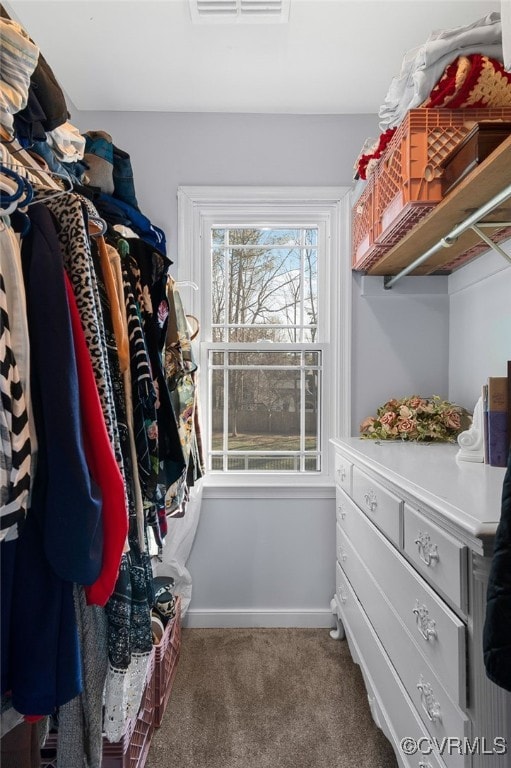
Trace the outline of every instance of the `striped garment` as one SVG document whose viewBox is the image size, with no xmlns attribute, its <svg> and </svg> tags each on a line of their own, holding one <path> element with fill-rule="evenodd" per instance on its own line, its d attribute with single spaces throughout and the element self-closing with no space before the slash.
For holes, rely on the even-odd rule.
<svg viewBox="0 0 511 768">
<path fill-rule="evenodd" d="M 25 519 L 30 488 L 31 452 L 28 413 L 24 393 L 11 342 L 7 297 L 3 275 L 0 273 L 0 541 L 9 541 L 18 537 L 18 524 Z"/>
</svg>

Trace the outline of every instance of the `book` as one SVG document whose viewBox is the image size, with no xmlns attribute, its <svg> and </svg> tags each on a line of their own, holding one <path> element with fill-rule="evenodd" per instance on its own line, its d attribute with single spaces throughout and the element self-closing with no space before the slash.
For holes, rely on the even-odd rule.
<svg viewBox="0 0 511 768">
<path fill-rule="evenodd" d="M 488 449 L 488 384 L 484 384 L 482 387 L 482 395 L 483 417 L 483 437 L 484 459 L 484 463 L 487 464 L 489 463 Z"/>
<path fill-rule="evenodd" d="M 508 391 L 507 376 L 503 377 L 488 377 L 488 462 L 491 466 L 506 467 L 508 459 L 508 418 L 507 411 Z"/>
</svg>

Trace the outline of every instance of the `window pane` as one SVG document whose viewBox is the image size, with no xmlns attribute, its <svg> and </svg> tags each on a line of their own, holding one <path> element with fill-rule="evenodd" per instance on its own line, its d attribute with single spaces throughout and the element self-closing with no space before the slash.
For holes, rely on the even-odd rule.
<svg viewBox="0 0 511 768">
<path fill-rule="evenodd" d="M 211 364 L 214 365 L 222 365 L 223 367 L 224 361 L 224 354 L 226 353 L 222 352 L 215 351 L 211 353 Z"/>
<path fill-rule="evenodd" d="M 305 249 L 304 254 L 304 324 L 311 327 L 306 329 L 304 341 L 309 342 L 313 342 L 316 336 L 318 319 L 317 313 L 318 309 L 317 294 L 318 286 L 317 263 L 317 249 Z"/>
<path fill-rule="evenodd" d="M 307 229 L 305 232 L 305 245 L 312 245 L 316 246 L 318 243 L 318 231 L 316 227 L 312 229 Z"/>
<path fill-rule="evenodd" d="M 305 471 L 321 471 L 320 457 L 319 455 L 314 457 L 305 457 Z"/>
<path fill-rule="evenodd" d="M 223 250 L 214 248 L 212 252 L 212 324 L 225 324 L 225 305 L 226 287 L 225 262 Z M 215 329 L 219 337 L 213 340 L 223 341 L 223 329 Z"/>
<path fill-rule="evenodd" d="M 236 351 L 228 353 L 228 364 L 231 365 L 253 366 L 257 367 L 266 366 L 300 366 L 302 356 L 300 352 L 292 352 L 278 351 L 262 352 L 255 350 L 247 352 Z"/>
<path fill-rule="evenodd" d="M 305 371 L 305 444 L 307 450 L 318 450 L 319 414 L 319 371 L 315 370 L 307 369 Z"/>
<path fill-rule="evenodd" d="M 259 450 L 300 450 L 300 405 L 301 401 L 300 370 L 267 370 L 261 369 L 229 370 L 228 409 L 228 450 Z"/>
<path fill-rule="evenodd" d="M 213 227 L 211 237 L 212 281 L 212 340 L 231 343 L 229 351 L 210 351 L 210 403 L 212 430 L 209 448 L 211 469 L 234 471 L 269 471 L 289 472 L 320 471 L 320 400 L 321 352 L 312 350 L 273 350 L 271 343 L 313 344 L 318 341 L 318 254 L 319 240 L 317 227 Z M 258 343 L 261 349 L 247 350 L 242 347 L 248 343 Z"/>
<path fill-rule="evenodd" d="M 242 228 L 230 228 L 228 245 L 251 245 L 271 247 L 276 246 L 289 246 L 294 247 L 301 245 L 301 229 L 288 229 L 256 228 L 252 229 Z"/>
<path fill-rule="evenodd" d="M 234 343 L 238 342 L 243 343 L 248 342 L 252 343 L 265 341 L 277 343 L 283 341 L 289 341 L 288 337 L 283 339 L 283 334 L 288 334 L 288 329 L 284 330 L 281 328 L 273 328 L 265 326 L 253 325 L 247 328 L 241 328 L 235 327 L 229 328 L 227 341 Z M 223 335 L 223 329 L 214 329 L 216 330 Z M 223 338 L 217 340 L 224 340 Z"/>
<path fill-rule="evenodd" d="M 307 366 L 319 366 L 321 362 L 320 355 L 321 355 L 320 351 L 307 351 L 304 355 L 304 361 Z"/>
<path fill-rule="evenodd" d="M 226 361 L 226 367 L 210 369 L 212 380 L 211 394 L 212 436 L 210 450 L 224 452 L 230 470 L 257 471 L 288 471 L 318 471 L 307 468 L 318 466 L 316 454 L 320 451 L 320 352 L 280 351 L 233 351 L 223 352 L 210 350 L 210 366 Z M 219 466 L 218 455 L 212 463 L 212 468 Z M 316 367 L 304 364 L 305 358 Z M 226 407 L 227 419 L 223 416 Z M 312 451 L 312 458 L 306 455 Z"/>
<path fill-rule="evenodd" d="M 267 456 L 249 457 L 248 462 L 248 469 L 254 471 L 276 471 L 280 472 L 285 471 L 298 471 L 300 468 L 299 464 L 300 460 L 298 456 L 280 457 L 265 455 Z"/>
<path fill-rule="evenodd" d="M 224 370 L 212 370 L 211 375 L 211 446 L 213 450 L 223 450 L 224 421 Z"/>
</svg>

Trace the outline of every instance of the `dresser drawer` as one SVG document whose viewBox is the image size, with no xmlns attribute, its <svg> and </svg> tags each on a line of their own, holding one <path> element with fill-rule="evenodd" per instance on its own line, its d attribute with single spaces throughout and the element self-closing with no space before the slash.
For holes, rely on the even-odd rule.
<svg viewBox="0 0 511 768">
<path fill-rule="evenodd" d="M 409 505 L 405 503 L 404 514 L 404 551 L 427 580 L 436 587 L 464 613 L 467 613 L 467 548 L 454 538 L 430 521 Z"/>
<path fill-rule="evenodd" d="M 362 514 L 358 507 L 348 495 L 338 487 L 336 489 L 336 519 L 338 524 L 342 529 L 346 529 L 351 523 L 352 518 L 357 514 Z"/>
<path fill-rule="evenodd" d="M 337 557 L 341 565 L 346 554 L 341 535 L 344 530 L 353 547 L 395 610 L 422 654 L 436 673 L 452 699 L 462 708 L 466 703 L 466 626 L 404 558 L 385 538 L 356 506 L 348 500 L 342 504 L 343 518 L 338 512 L 337 535 Z"/>
<path fill-rule="evenodd" d="M 353 465 L 345 457 L 338 453 L 335 453 L 335 481 L 337 485 L 344 489 L 347 493 L 351 493 L 351 482 Z"/>
<path fill-rule="evenodd" d="M 440 739 L 451 736 L 462 740 L 470 735 L 470 723 L 463 711 L 453 703 L 435 672 L 431 668 L 420 652 L 377 584 L 354 550 L 347 536 L 339 529 L 339 541 L 345 556 L 342 562 L 342 568 L 407 692 L 431 737 Z M 465 764 L 462 755 L 444 755 L 446 765 L 459 768 Z"/>
<path fill-rule="evenodd" d="M 378 527 L 399 547 L 401 546 L 401 512 L 403 504 L 402 500 L 375 481 L 355 466 L 352 473 L 352 497 L 357 504 Z"/>
<path fill-rule="evenodd" d="M 396 672 L 342 569 L 337 564 L 336 575 L 336 601 L 339 606 L 341 619 L 345 627 L 350 648 L 353 658 L 360 665 L 366 686 L 369 700 L 376 699 L 371 708 L 376 714 L 380 726 L 393 745 L 400 761 L 399 765 L 409 768 L 445 768 L 445 763 L 434 753 L 423 757 L 420 753 L 407 757 L 400 748 L 400 741 L 407 737 L 424 744 L 420 740 L 429 738 L 428 734 Z"/>
</svg>

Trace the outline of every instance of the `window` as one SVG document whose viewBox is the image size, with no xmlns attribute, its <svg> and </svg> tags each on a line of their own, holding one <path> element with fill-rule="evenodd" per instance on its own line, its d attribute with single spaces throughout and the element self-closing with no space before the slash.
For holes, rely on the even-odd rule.
<svg viewBox="0 0 511 768">
<path fill-rule="evenodd" d="M 332 402 L 331 392 L 338 361 L 338 308 L 340 291 L 332 302 L 331 289 L 339 274 L 335 260 L 338 256 L 340 198 L 320 189 L 318 199 L 311 199 L 310 191 L 241 189 L 181 188 L 179 194 L 180 214 L 179 281 L 198 284 L 199 290 L 193 297 L 193 314 L 200 315 L 201 377 L 204 442 L 208 471 L 228 476 L 243 474 L 271 476 L 289 475 L 324 476 L 328 471 L 328 440 L 337 429 L 339 406 Z"/>
</svg>

